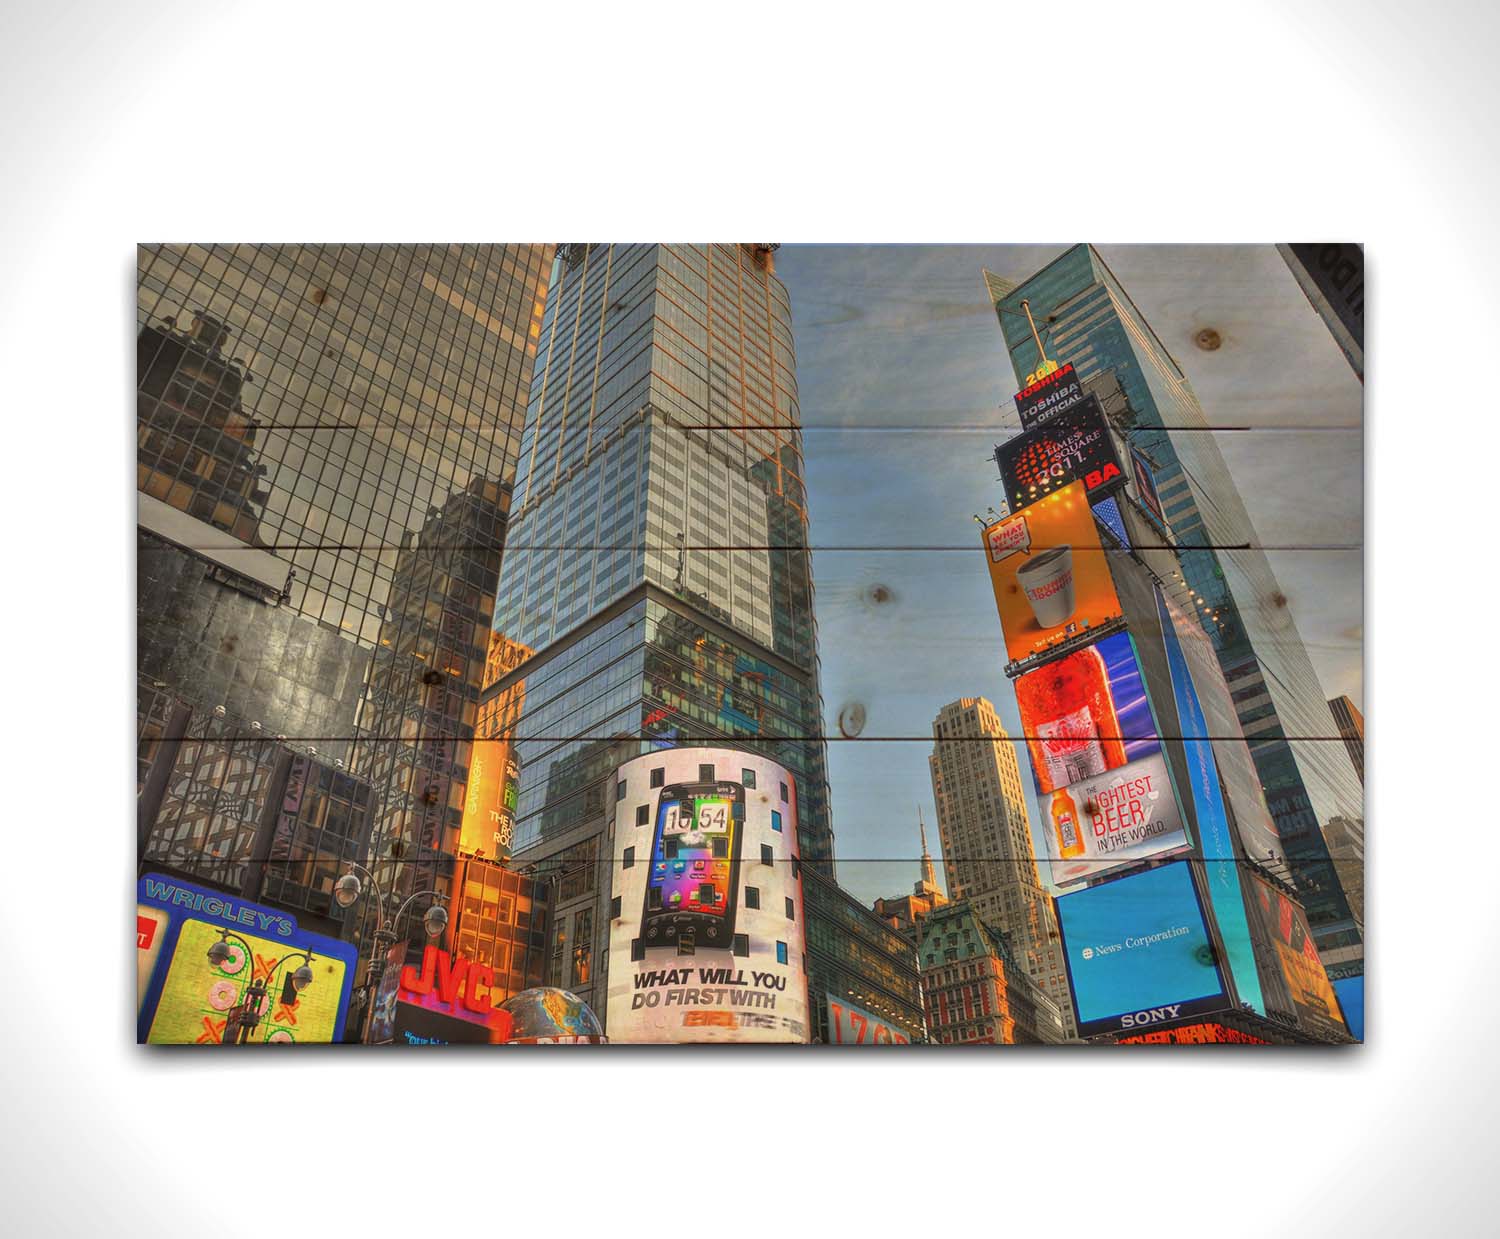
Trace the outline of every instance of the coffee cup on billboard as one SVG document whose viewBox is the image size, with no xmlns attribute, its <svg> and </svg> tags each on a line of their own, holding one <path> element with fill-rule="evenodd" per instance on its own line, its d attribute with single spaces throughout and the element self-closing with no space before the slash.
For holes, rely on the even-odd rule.
<svg viewBox="0 0 1500 1239">
<path fill-rule="evenodd" d="M 1030 604 L 1039 627 L 1046 629 L 1063 624 L 1072 614 L 1076 605 L 1071 546 L 1059 546 L 1041 552 L 1033 556 L 1017 570 L 1016 577 Z"/>
</svg>

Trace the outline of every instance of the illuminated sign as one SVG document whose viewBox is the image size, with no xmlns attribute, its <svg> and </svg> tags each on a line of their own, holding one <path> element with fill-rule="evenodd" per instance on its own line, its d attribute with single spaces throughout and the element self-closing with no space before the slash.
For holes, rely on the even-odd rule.
<svg viewBox="0 0 1500 1239">
<path fill-rule="evenodd" d="M 510 1016 L 500 1008 L 508 996 L 503 980 L 498 985 L 492 966 L 458 956 L 429 943 L 424 949 L 421 968 L 405 965 L 400 971 L 397 1010 L 403 1005 L 415 1006 L 487 1029 L 487 1035 L 471 1039 L 498 1042 L 506 1040 L 510 1031 Z"/>
<path fill-rule="evenodd" d="M 1045 372 L 1041 371 L 1027 377 L 1027 384 L 1014 398 L 1023 428 L 1028 429 L 1043 422 L 1055 414 L 1070 407 L 1084 398 L 1081 384 L 1072 366 L 1068 363 Z"/>
<path fill-rule="evenodd" d="M 1212 644 L 1197 619 L 1173 604 L 1159 591 L 1159 612 L 1180 712 L 1187 712 L 1182 726 L 1186 736 L 1211 737 L 1212 756 L 1225 798 L 1232 809 L 1234 825 L 1243 851 L 1249 858 L 1263 863 L 1284 851 L 1249 746 L 1243 737 L 1237 711 Z M 1229 854 L 1233 849 L 1219 847 L 1220 854 Z M 1193 758 L 1194 746 L 1189 746 L 1188 755 Z"/>
<path fill-rule="evenodd" d="M 1159 753 L 1044 795 L 1038 802 L 1053 882 L 1059 887 L 1072 886 L 1150 857 L 1169 854 L 1190 847 L 1164 757 Z"/>
<path fill-rule="evenodd" d="M 137 891 L 138 1041 L 159 1044 L 221 1044 L 238 1012 L 250 1010 L 252 991 L 263 993 L 245 1043 L 333 1042 L 341 1039 L 357 955 L 354 945 L 302 930 L 290 913 L 150 872 L 139 879 Z M 299 991 L 290 984 L 292 974 L 305 965 L 312 970 L 312 982 Z M 209 949 L 222 942 L 226 957 L 214 963 L 208 957 Z"/>
<path fill-rule="evenodd" d="M 1303 909 L 1291 899 L 1257 876 L 1247 875 L 1247 901 L 1258 915 L 1263 929 L 1273 945 L 1281 971 L 1289 989 L 1298 1024 L 1311 1035 L 1341 1041 L 1349 1035 L 1341 1014 L 1340 1004 L 1322 964 Z"/>
<path fill-rule="evenodd" d="M 897 1027 L 850 1002 L 829 995 L 827 999 L 828 1039 L 830 1044 L 876 1045 L 881 1044 L 910 1044 L 910 1038 Z"/>
<path fill-rule="evenodd" d="M 1025 509 L 984 528 L 983 543 L 1009 659 L 1016 663 L 1122 615 L 1120 605 L 1083 482 L 1072 482 Z"/>
<path fill-rule="evenodd" d="M 1130 452 L 1137 493 L 1143 506 L 1162 528 L 1166 528 L 1167 524 L 1157 488 L 1154 469 L 1144 454 L 1140 449 L 1132 447 Z"/>
<path fill-rule="evenodd" d="M 525 682 L 523 678 L 480 705 L 471 752 L 457 852 L 505 863 L 510 859 L 513 842 L 519 769 L 512 740 L 525 702 Z M 533 653 L 530 648 L 492 631 L 483 681 L 486 689 L 522 664 Z"/>
<path fill-rule="evenodd" d="M 1157 590 L 1158 611 L 1188 771 L 1188 785 L 1195 812 L 1207 889 L 1239 1000 L 1263 1015 L 1266 1011 L 1239 875 L 1239 851 L 1233 837 L 1214 747 L 1236 745 L 1245 750 L 1233 711 L 1215 659 L 1200 628 L 1168 603 L 1162 591 Z M 1187 633 L 1187 644 L 1201 642 L 1205 648 L 1199 652 L 1201 678 L 1218 684 L 1228 715 L 1222 709 L 1218 717 L 1218 741 L 1201 705 L 1179 633 Z M 1244 815 L 1247 823 L 1256 812 L 1268 818 L 1257 780 L 1246 791 L 1254 800 L 1236 808 L 1236 817 Z"/>
<path fill-rule="evenodd" d="M 1017 510 L 1076 480 L 1083 481 L 1091 502 L 1123 486 L 1125 478 L 1107 421 L 1097 399 L 1090 396 L 994 449 L 1008 504 Z"/>
<path fill-rule="evenodd" d="M 1228 999 L 1188 863 L 1183 860 L 1124 877 L 1057 898 L 1055 905 L 1080 1036 L 1125 1030 L 1139 1030 L 1224 1008 Z"/>
<path fill-rule="evenodd" d="M 1117 1038 L 1115 1044 L 1245 1044 L 1267 1045 L 1272 1043 L 1266 1040 L 1216 1022 L 1201 1022 L 1144 1033 L 1135 1033 Z"/>
<path fill-rule="evenodd" d="M 1060 788 L 1098 777 L 1159 753 L 1160 747 L 1138 660 L 1129 634 L 1122 631 L 1021 675 L 1015 682 L 1018 709 L 1039 798 Z"/>
<path fill-rule="evenodd" d="M 797 812 L 794 777 L 782 766 L 744 751 L 680 747 L 647 753 L 620 766 L 615 776 L 621 792 L 615 802 L 613 886 L 615 913 L 611 921 L 607 987 L 607 1022 L 611 1042 L 807 1042 L 810 1036 L 804 956 L 804 919 L 800 867 L 796 860 Z"/>
<path fill-rule="evenodd" d="M 492 1044 L 492 1036 L 486 1027 L 411 1003 L 399 1001 L 394 1004 L 392 1016 L 392 1041 L 399 1045 L 411 1046 L 461 1044 Z M 503 1036 L 495 1039 L 505 1041 Z"/>
<path fill-rule="evenodd" d="M 1364 1037 L 1363 1013 L 1364 1009 L 1364 974 L 1345 977 L 1335 977 L 1335 967 L 1327 970 L 1341 1009 L 1345 1023 L 1350 1033 L 1356 1040 L 1363 1041 Z"/>
<path fill-rule="evenodd" d="M 404 939 L 392 944 L 387 951 L 379 985 L 374 996 L 372 1009 L 367 1026 L 366 1040 L 367 1044 L 388 1044 L 394 1039 L 394 1023 L 400 975 L 403 968 L 408 944 Z"/>
<path fill-rule="evenodd" d="M 475 739 L 472 744 L 458 851 L 462 854 L 497 860 L 503 863 L 510 859 L 514 828 L 515 800 L 518 772 L 509 740 Z"/>
</svg>

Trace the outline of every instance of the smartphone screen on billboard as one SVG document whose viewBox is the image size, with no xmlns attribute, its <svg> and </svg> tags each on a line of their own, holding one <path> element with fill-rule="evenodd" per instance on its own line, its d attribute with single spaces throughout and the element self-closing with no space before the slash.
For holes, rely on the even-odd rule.
<svg viewBox="0 0 1500 1239">
<path fill-rule="evenodd" d="M 691 942 L 698 946 L 729 947 L 734 933 L 738 880 L 740 843 L 744 821 L 744 790 L 741 784 L 729 782 L 671 784 L 662 789 L 658 803 L 642 925 L 642 937 L 647 948 Z"/>
</svg>

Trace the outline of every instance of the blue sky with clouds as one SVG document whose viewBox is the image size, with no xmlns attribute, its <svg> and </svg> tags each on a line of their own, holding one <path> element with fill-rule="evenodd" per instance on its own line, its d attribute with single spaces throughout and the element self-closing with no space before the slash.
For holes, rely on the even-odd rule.
<svg viewBox="0 0 1500 1239">
<path fill-rule="evenodd" d="M 777 273 L 791 291 L 804 435 L 826 719 L 831 736 L 841 709 L 856 702 L 866 711 L 862 739 L 829 743 L 830 782 L 840 881 L 862 899 L 902 894 L 915 879 L 919 804 L 936 854 L 938 841 L 928 767 L 931 722 L 941 706 L 961 696 L 987 696 L 1012 733 L 1020 730 L 975 519 L 1000 499 L 992 448 L 1017 427 L 1011 399 L 1017 388 L 979 273 L 985 267 L 1019 281 L 1065 248 L 1049 246 L 785 246 L 777 254 Z M 1345 692 L 1361 703 L 1362 534 L 1361 389 L 1272 247 L 1100 247 L 1113 271 L 1186 370 L 1212 423 L 1303 429 L 1227 436 L 1224 449 L 1263 543 L 1295 545 L 1297 537 L 1343 549 L 1274 553 L 1272 561 L 1329 696 Z M 1194 348 L 1192 338 L 1204 324 L 1221 331 L 1225 347 L 1210 355 Z"/>
</svg>

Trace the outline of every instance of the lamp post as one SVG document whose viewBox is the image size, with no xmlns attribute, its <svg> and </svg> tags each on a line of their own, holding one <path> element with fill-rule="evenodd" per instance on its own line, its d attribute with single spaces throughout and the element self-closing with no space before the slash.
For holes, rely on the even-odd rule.
<svg viewBox="0 0 1500 1239">
<path fill-rule="evenodd" d="M 314 957 L 309 951 L 291 951 L 286 954 L 261 977 L 255 974 L 253 952 L 248 942 L 238 934 L 220 929 L 220 939 L 209 947 L 206 956 L 212 966 L 220 967 L 231 958 L 230 937 L 238 942 L 252 971 L 252 979 L 241 999 L 227 1014 L 224 1033 L 220 1041 L 221 1046 L 246 1044 L 260 1020 L 262 1006 L 268 995 L 266 980 L 273 977 L 289 959 L 301 957 L 305 962 L 294 971 L 289 979 L 292 989 L 300 995 L 314 980 L 310 965 Z"/>
<path fill-rule="evenodd" d="M 413 903 L 424 897 L 442 900 L 448 897 L 433 890 L 422 890 L 414 893 L 403 902 L 388 923 L 385 916 L 386 895 L 371 872 L 354 862 L 348 862 L 350 871 L 342 875 L 334 885 L 334 898 L 341 908 L 349 908 L 362 896 L 363 885 L 358 874 L 363 874 L 376 894 L 377 926 L 361 1002 L 360 1041 L 366 1041 L 373 1010 L 373 999 L 379 988 L 386 966 L 386 955 L 397 939 L 402 919 Z M 423 916 L 424 930 L 429 938 L 440 938 L 449 921 L 448 911 L 439 903 L 434 903 Z"/>
</svg>

